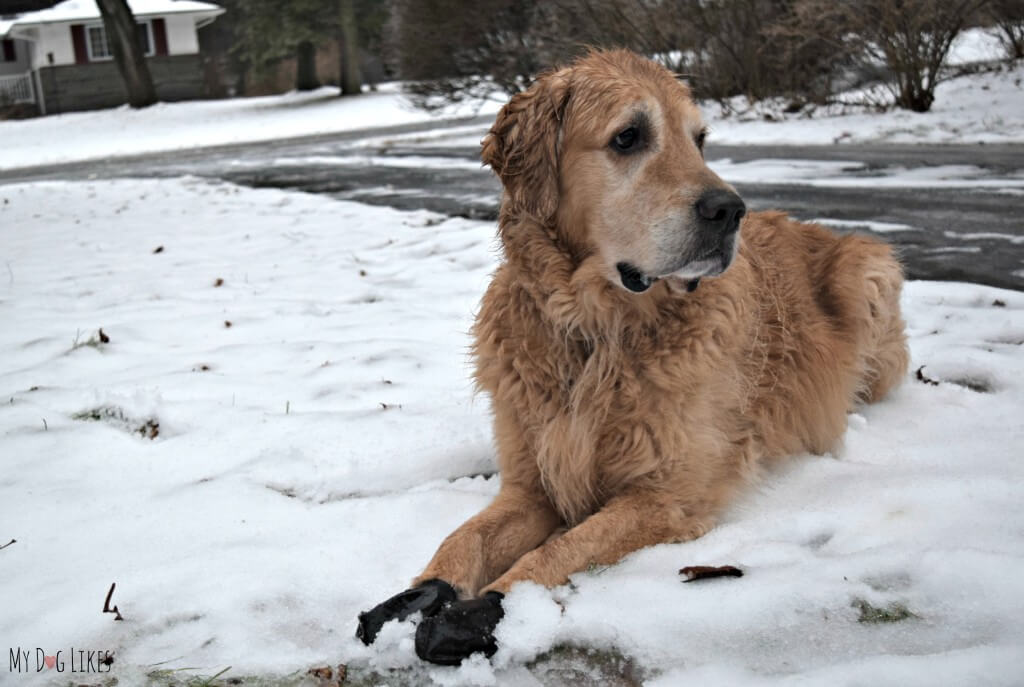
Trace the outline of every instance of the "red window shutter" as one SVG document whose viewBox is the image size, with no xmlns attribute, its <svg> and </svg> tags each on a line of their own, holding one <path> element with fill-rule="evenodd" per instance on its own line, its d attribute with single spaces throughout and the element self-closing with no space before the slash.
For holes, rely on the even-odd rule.
<svg viewBox="0 0 1024 687">
<path fill-rule="evenodd" d="M 74 50 L 75 60 L 76 64 L 85 64 L 89 62 L 86 40 L 85 29 L 84 25 L 80 24 L 73 24 L 70 28 Z"/>
<path fill-rule="evenodd" d="M 165 19 L 161 18 L 152 19 L 152 30 L 155 46 L 155 54 L 158 56 L 164 56 L 168 55 L 168 45 Z"/>
<path fill-rule="evenodd" d="M 7 62 L 13 62 L 17 60 L 14 41 L 10 39 L 5 39 L 2 41 L 3 47 L 3 59 Z"/>
</svg>

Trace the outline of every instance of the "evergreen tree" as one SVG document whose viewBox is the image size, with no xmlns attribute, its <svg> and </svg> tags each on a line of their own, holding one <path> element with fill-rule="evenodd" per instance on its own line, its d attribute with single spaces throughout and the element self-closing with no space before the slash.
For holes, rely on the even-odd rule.
<svg viewBox="0 0 1024 687">
<path fill-rule="evenodd" d="M 320 85 L 316 72 L 315 54 L 317 48 L 333 36 L 337 26 L 337 5 L 331 0 L 246 0 L 234 4 L 233 10 L 237 13 L 234 51 L 244 64 L 259 75 L 271 65 L 288 57 L 295 56 L 297 60 L 296 85 L 297 90 L 310 90 Z"/>
</svg>

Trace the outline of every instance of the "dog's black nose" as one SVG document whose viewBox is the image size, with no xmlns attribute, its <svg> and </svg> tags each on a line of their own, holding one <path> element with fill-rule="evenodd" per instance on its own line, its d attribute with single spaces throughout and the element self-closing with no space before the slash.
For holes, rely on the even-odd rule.
<svg viewBox="0 0 1024 687">
<path fill-rule="evenodd" d="M 695 205 L 700 223 L 712 230 L 727 233 L 738 231 L 740 219 L 744 216 L 746 209 L 744 202 L 737 194 L 731 191 L 718 189 L 705 192 L 697 201 Z"/>
</svg>

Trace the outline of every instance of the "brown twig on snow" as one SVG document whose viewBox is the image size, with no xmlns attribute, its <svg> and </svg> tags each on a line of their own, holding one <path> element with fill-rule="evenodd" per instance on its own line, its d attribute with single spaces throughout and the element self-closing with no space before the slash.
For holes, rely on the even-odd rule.
<svg viewBox="0 0 1024 687">
<path fill-rule="evenodd" d="M 932 379 L 928 377 L 923 374 L 924 364 L 918 368 L 915 374 L 917 380 L 926 384 L 937 386 L 940 382 L 938 380 Z"/>
<path fill-rule="evenodd" d="M 742 577 L 744 573 L 740 569 L 733 566 L 725 565 L 727 566 L 690 566 L 681 568 L 678 573 L 685 577 L 684 582 L 692 582 L 697 580 L 721 577 Z"/>
<path fill-rule="evenodd" d="M 112 583 L 105 600 L 102 613 L 112 613 L 116 614 L 114 620 L 119 621 L 123 620 L 123 618 L 119 611 L 118 607 L 115 605 L 111 610 L 110 605 L 111 599 L 117 583 Z"/>
<path fill-rule="evenodd" d="M 4 549 L 17 542 L 16 541 L 16 540 L 12 538 L 8 543 L 1 546 L 0 545 L 0 550 Z"/>
</svg>

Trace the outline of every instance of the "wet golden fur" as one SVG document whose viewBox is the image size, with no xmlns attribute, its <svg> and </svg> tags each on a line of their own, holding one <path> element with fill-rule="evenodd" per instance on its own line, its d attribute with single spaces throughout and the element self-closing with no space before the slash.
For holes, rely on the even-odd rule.
<svg viewBox="0 0 1024 687">
<path fill-rule="evenodd" d="M 693 138 L 703 125 L 686 88 L 660 67 L 625 51 L 592 53 L 570 67 L 548 74 L 505 106 L 484 143 L 483 158 L 502 179 L 505 190 L 499 223 L 504 259 L 484 297 L 474 330 L 477 383 L 491 396 L 502 486 L 496 501 L 449 536 L 417 581 L 444 578 L 466 596 L 507 589 L 522 579 L 555 586 L 591 563 L 608 564 L 643 546 L 695 538 L 707 531 L 737 490 L 757 477 L 759 464 L 791 454 L 829 452 L 845 433 L 847 413 L 857 402 L 877 400 L 901 381 L 908 363 L 900 306 L 901 270 L 887 246 L 865 237 L 836 235 L 818 225 L 795 222 L 779 212 L 754 212 L 743 218 L 739 253 L 724 275 L 706 279 L 690 294 L 677 279 L 662 279 L 642 294 L 628 292 L 618 283 L 610 261 L 625 251 L 639 261 L 657 259 L 657 238 L 645 234 L 648 226 L 685 235 L 694 200 L 702 188 L 729 188 L 707 168 Z M 660 138 L 643 159 L 623 161 L 607 152 L 606 143 L 638 102 L 647 109 Z"/>
</svg>

